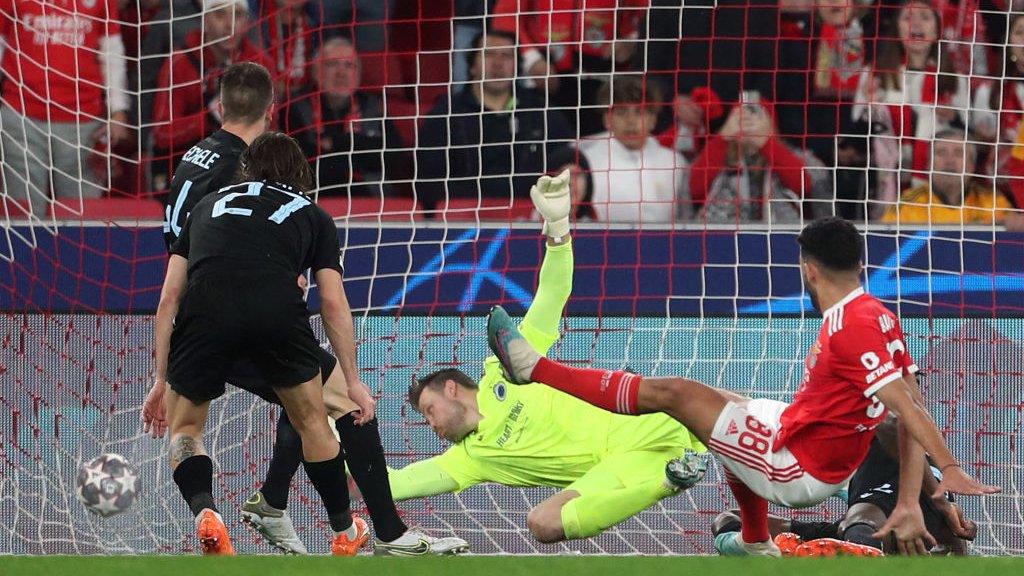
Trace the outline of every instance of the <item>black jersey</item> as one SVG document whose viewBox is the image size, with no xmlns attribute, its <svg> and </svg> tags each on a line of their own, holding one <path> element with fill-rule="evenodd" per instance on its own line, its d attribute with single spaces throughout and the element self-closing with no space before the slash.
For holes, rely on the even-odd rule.
<svg viewBox="0 0 1024 576">
<path fill-rule="evenodd" d="M 203 277 L 244 273 L 259 276 L 271 275 L 287 278 L 293 282 L 300 273 L 310 268 L 314 271 L 327 268 L 342 272 L 339 259 L 340 249 L 337 230 L 331 217 L 307 197 L 287 185 L 265 182 L 244 182 L 220 190 L 201 199 L 194 208 L 171 252 L 187 258 L 189 283 Z"/>
<path fill-rule="evenodd" d="M 170 184 L 170 191 L 165 208 L 165 215 L 163 228 L 165 243 L 168 250 L 179 237 L 188 215 L 202 198 L 232 183 L 238 166 L 240 156 L 247 148 L 245 141 L 233 134 L 222 129 L 217 131 L 188 150 L 176 168 Z"/>
</svg>

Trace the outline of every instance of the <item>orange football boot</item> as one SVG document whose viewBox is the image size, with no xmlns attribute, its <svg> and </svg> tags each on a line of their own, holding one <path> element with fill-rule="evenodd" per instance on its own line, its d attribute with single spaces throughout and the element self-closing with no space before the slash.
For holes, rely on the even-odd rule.
<svg viewBox="0 0 1024 576">
<path fill-rule="evenodd" d="M 809 541 L 799 545 L 794 552 L 794 556 L 803 557 L 824 557 L 847 556 L 878 557 L 885 556 L 882 551 L 873 547 L 830 538 L 822 538 Z"/>
<path fill-rule="evenodd" d="M 802 538 L 797 534 L 789 532 L 782 532 L 775 537 L 774 541 L 783 556 L 794 556 L 798 547 L 803 544 Z"/>
<path fill-rule="evenodd" d="M 344 532 L 335 535 L 332 541 L 331 551 L 333 555 L 340 556 L 355 556 L 359 550 L 369 539 L 369 531 L 367 523 L 360 516 L 352 515 L 353 524 L 356 528 L 357 534 L 354 539 L 349 539 Z"/>
<path fill-rule="evenodd" d="M 220 517 L 213 510 L 205 509 L 199 515 L 197 525 L 197 536 L 200 542 L 204 555 L 219 555 L 234 556 L 235 552 L 226 527 Z"/>
</svg>

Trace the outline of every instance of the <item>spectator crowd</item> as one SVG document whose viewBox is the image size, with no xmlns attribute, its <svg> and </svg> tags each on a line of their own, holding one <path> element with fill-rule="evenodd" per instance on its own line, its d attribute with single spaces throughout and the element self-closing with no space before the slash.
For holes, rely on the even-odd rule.
<svg viewBox="0 0 1024 576">
<path fill-rule="evenodd" d="M 1024 2 L 1018 0 L 734 0 L 670 2 L 643 0 L 446 0 L 439 2 L 268 0 L 0 0 L 0 108 L 4 210 L 42 215 L 53 205 L 106 196 L 160 199 L 183 152 L 219 127 L 218 76 L 233 61 L 254 61 L 268 68 L 276 82 L 275 128 L 296 137 L 315 172 L 320 197 L 406 199 L 426 218 L 439 218 L 455 200 L 509 206 L 523 203 L 536 176 L 571 168 L 576 219 L 629 224 L 785 224 L 827 214 L 883 223 L 1000 225 L 1024 231 Z"/>
</svg>

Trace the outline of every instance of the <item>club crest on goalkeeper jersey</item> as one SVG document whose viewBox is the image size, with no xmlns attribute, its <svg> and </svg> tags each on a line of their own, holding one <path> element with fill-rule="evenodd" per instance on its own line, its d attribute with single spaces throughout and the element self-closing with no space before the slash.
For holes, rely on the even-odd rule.
<svg viewBox="0 0 1024 576">
<path fill-rule="evenodd" d="M 544 486 L 565 487 L 582 476 L 607 455 L 636 451 L 683 450 L 690 447 L 704 449 L 686 428 L 665 414 L 653 414 L 636 417 L 610 413 L 559 391 L 542 385 L 515 386 L 505 382 L 498 360 L 492 356 L 487 358 L 477 394 L 478 408 L 483 418 L 476 430 L 437 458 L 438 463 L 463 489 L 478 482 L 494 482 L 514 486 Z M 544 334 L 524 322 L 519 329 L 537 349 L 546 351 L 558 337 Z"/>
</svg>

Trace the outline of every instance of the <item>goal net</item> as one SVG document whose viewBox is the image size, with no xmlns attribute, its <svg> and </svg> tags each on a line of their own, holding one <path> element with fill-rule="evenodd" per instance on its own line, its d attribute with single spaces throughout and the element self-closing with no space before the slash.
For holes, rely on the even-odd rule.
<svg viewBox="0 0 1024 576">
<path fill-rule="evenodd" d="M 970 472 L 1003 489 L 998 495 L 960 500 L 979 528 L 975 554 L 1024 554 L 1022 427 L 1024 423 L 1024 228 L 1020 123 L 1024 117 L 1024 21 L 1013 2 L 828 2 L 493 0 L 486 2 L 168 2 L 95 0 L 64 5 L 17 1 L 0 7 L 3 184 L 0 241 L 0 554 L 195 553 L 194 527 L 166 465 L 166 443 L 142 435 L 138 412 L 151 381 L 153 322 L 166 260 L 162 238 L 167 179 L 187 148 L 219 127 L 216 76 L 229 61 L 256 60 L 270 68 L 277 92 L 275 127 L 297 138 L 318 177 L 317 201 L 338 220 L 348 295 L 355 314 L 362 379 L 379 395 L 378 416 L 390 466 L 397 468 L 447 449 L 404 398 L 412 378 L 447 366 L 480 375 L 487 350 L 484 314 L 495 303 L 522 315 L 531 301 L 544 248 L 527 191 L 538 175 L 573 166 L 575 281 L 553 357 L 581 366 L 625 368 L 650 376 L 682 375 L 745 394 L 789 400 L 822 321 L 804 295 L 795 237 L 802 224 L 819 215 L 840 214 L 867 231 L 865 286 L 900 315 L 930 409 L 955 454 Z M 480 554 L 713 554 L 710 520 L 735 504 L 716 465 L 703 482 L 592 539 L 543 546 L 526 531 L 526 513 L 556 489 L 482 485 L 454 494 L 398 503 L 407 523 L 464 539 Z M 268 553 L 272 549 L 238 523 L 237 507 L 260 485 L 270 458 L 278 409 L 235 389 L 212 404 L 205 442 L 215 462 L 215 496 L 241 553 Z M 140 473 L 140 496 L 129 511 L 107 519 L 90 514 L 73 497 L 79 464 L 107 451 L 124 455 Z M 290 494 L 289 511 L 310 551 L 326 554 L 329 530 L 318 498 L 300 470 Z M 837 497 L 793 515 L 804 520 L 838 520 L 846 506 Z"/>
</svg>

